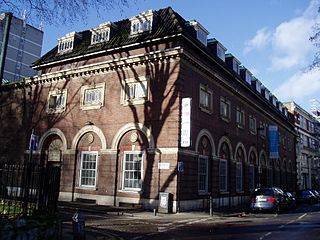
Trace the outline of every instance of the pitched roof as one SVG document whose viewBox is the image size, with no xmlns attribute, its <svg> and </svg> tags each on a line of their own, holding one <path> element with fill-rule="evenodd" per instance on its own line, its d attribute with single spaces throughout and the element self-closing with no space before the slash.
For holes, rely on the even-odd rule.
<svg viewBox="0 0 320 240">
<path fill-rule="evenodd" d="M 58 54 L 58 46 L 55 47 L 40 58 L 40 59 L 33 63 L 33 65 L 36 69 L 40 65 L 70 58 L 109 49 L 147 40 L 158 38 L 184 32 L 195 39 L 196 34 L 195 30 L 186 23 L 189 23 L 170 7 L 154 11 L 154 17 L 152 31 L 130 36 L 131 23 L 129 19 L 125 19 L 120 21 L 114 22 L 116 29 L 113 29 L 109 41 L 103 43 L 91 45 L 91 30 L 86 30 L 78 33 L 82 37 L 74 45 L 73 50 L 67 53 L 62 54 Z"/>
</svg>

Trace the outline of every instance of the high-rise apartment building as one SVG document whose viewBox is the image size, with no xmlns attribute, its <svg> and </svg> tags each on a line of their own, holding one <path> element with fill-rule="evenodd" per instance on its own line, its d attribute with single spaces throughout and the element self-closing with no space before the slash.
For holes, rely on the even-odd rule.
<svg viewBox="0 0 320 240">
<path fill-rule="evenodd" d="M 13 16 L 9 13 L 2 13 L 0 16 L 0 42 L 1 46 L 0 51 L 0 75 L 2 82 L 16 81 L 26 77 L 32 76 L 37 74 L 37 71 L 31 68 L 30 65 L 40 57 L 42 45 L 43 35 L 42 31 L 26 23 L 26 21 Z"/>
</svg>

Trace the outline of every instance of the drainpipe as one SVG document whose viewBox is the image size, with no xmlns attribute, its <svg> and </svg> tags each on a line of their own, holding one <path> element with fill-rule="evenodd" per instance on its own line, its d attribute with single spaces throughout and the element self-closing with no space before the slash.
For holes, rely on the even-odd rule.
<svg viewBox="0 0 320 240">
<path fill-rule="evenodd" d="M 4 31 L 2 43 L 1 49 L 0 60 L 0 86 L 2 85 L 4 69 L 6 54 L 9 37 L 11 21 L 12 19 L 12 13 L 5 13 L 4 21 L 5 21 Z"/>
</svg>

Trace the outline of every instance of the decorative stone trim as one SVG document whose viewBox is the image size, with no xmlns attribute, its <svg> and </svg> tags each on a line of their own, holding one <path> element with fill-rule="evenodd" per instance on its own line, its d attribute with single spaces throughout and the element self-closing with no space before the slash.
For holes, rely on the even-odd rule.
<svg viewBox="0 0 320 240">
<path fill-rule="evenodd" d="M 219 155 L 220 150 L 223 143 L 226 142 L 229 148 L 230 154 L 230 159 L 234 159 L 233 154 L 233 152 L 231 142 L 226 136 L 222 136 L 220 140 L 219 141 L 217 152 L 217 155 Z"/>
<path fill-rule="evenodd" d="M 39 143 L 39 150 L 42 150 L 43 146 L 44 143 L 47 138 L 51 135 L 58 135 L 60 138 L 63 144 L 62 148 L 63 152 L 66 152 L 67 150 L 67 142 L 66 138 L 64 134 L 60 129 L 56 128 L 51 128 L 41 136 Z"/>
<path fill-rule="evenodd" d="M 197 152 L 199 151 L 198 148 L 200 140 L 203 136 L 206 136 L 209 140 L 212 147 L 212 154 L 213 156 L 217 155 L 216 152 L 216 148 L 213 137 L 212 136 L 209 130 L 207 129 L 202 129 L 198 134 L 196 141 L 195 150 Z"/>
<path fill-rule="evenodd" d="M 243 150 L 245 162 L 249 162 L 248 161 L 246 150 L 244 144 L 241 142 L 239 142 L 236 147 L 235 150 L 234 155 L 234 159 L 237 160 L 236 158 L 237 156 L 237 152 L 240 147 L 242 150 Z"/>
<path fill-rule="evenodd" d="M 136 123 L 132 122 L 125 125 L 121 128 L 118 131 L 115 135 L 112 141 L 111 145 L 111 149 L 117 149 L 121 138 L 125 133 L 131 130 L 138 130 L 144 133 L 145 136 L 147 137 L 149 145 L 149 148 L 154 148 L 155 146 L 153 137 L 150 129 L 145 126 L 141 123 Z"/>
<path fill-rule="evenodd" d="M 92 125 L 87 125 L 89 126 L 85 126 L 78 131 L 78 132 L 75 136 L 72 142 L 72 150 L 75 150 L 78 143 L 80 139 L 84 134 L 88 132 L 92 132 L 96 133 L 99 137 L 101 142 L 101 150 L 105 150 L 107 147 L 106 140 L 104 135 L 101 129 L 96 126 Z"/>
</svg>

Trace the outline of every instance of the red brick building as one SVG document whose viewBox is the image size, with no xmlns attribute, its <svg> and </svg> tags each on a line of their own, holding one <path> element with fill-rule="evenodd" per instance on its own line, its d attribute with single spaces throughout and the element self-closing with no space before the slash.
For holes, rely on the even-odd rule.
<svg viewBox="0 0 320 240">
<path fill-rule="evenodd" d="M 58 45 L 35 63 L 33 67 L 39 71 L 39 75 L 18 83 L 3 86 L 1 90 L 1 140 L 3 144 L 3 161 L 10 159 L 24 159 L 22 148 L 27 149 L 28 136 L 33 128 L 41 140 L 34 161 L 61 166 L 60 199 L 68 201 L 80 199 L 90 199 L 99 204 L 115 205 L 128 204 L 139 204 L 146 208 L 158 206 L 159 192 L 171 193 L 173 211 L 207 207 L 207 199 L 212 195 L 215 206 L 242 205 L 257 185 L 275 185 L 290 190 L 295 190 L 295 133 L 292 117 L 277 99 L 231 54 L 225 54 L 226 48 L 215 39 L 207 39 L 208 31 L 198 22 L 185 20 L 170 8 L 154 11 L 147 11 L 131 18 L 112 23 L 107 22 L 95 28 L 77 33 L 70 33 L 58 40 Z M 269 128 L 275 130 L 278 141 L 270 140 Z M 276 143 L 276 152 L 270 152 L 269 143 Z"/>
</svg>

